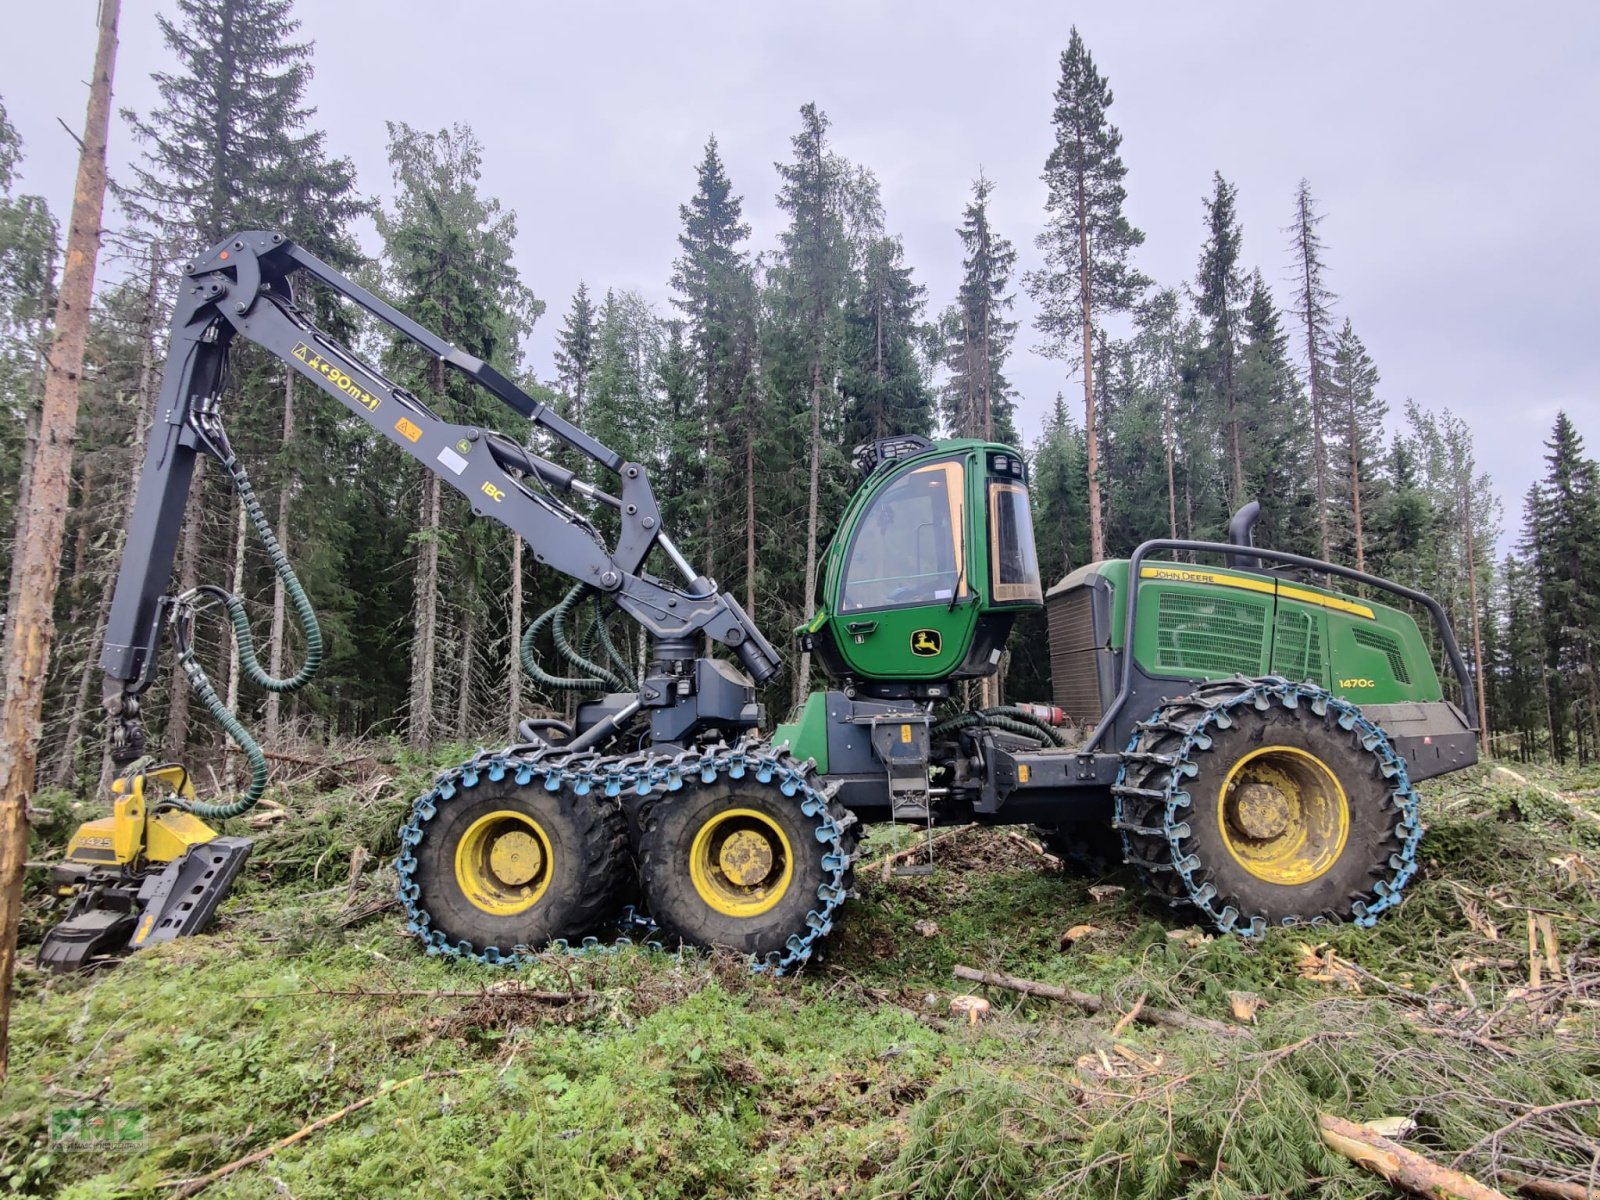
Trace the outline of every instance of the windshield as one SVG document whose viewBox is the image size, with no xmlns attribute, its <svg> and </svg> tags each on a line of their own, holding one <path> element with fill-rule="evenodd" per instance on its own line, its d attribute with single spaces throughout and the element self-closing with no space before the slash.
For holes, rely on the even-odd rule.
<svg viewBox="0 0 1600 1200">
<path fill-rule="evenodd" d="M 995 481 L 990 483 L 990 535 L 992 550 L 992 589 L 994 602 L 1041 601 L 1042 595 L 1028 493 L 1025 486 L 1016 483 Z"/>
<path fill-rule="evenodd" d="M 861 518 L 845 566 L 841 605 L 842 612 L 950 601 L 962 587 L 962 469 L 957 461 L 923 465 L 889 484 L 870 501 Z"/>
</svg>

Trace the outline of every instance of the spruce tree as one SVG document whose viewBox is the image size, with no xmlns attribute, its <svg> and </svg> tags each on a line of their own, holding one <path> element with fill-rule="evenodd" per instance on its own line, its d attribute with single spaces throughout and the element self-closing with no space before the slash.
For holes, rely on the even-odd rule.
<svg viewBox="0 0 1600 1200">
<path fill-rule="evenodd" d="M 1324 218 L 1318 213 L 1306 179 L 1302 179 L 1296 192 L 1294 220 L 1290 227 L 1294 303 L 1293 309 L 1303 341 L 1312 441 L 1311 449 L 1319 539 L 1319 556 L 1327 560 L 1333 551 L 1329 518 L 1328 379 L 1333 342 L 1333 320 L 1331 306 L 1335 298 L 1324 282 L 1323 244 L 1316 228 Z"/>
<path fill-rule="evenodd" d="M 943 390 L 943 415 L 946 428 L 957 437 L 978 437 L 1015 444 L 1018 439 L 1013 417 L 1015 403 L 1011 385 L 1004 372 L 1018 323 L 1007 318 L 1015 300 L 1010 288 L 1017 257 L 1013 244 L 993 230 L 989 215 L 989 200 L 995 185 L 980 173 L 957 232 L 964 248 L 963 277 L 957 300 L 945 323 L 948 332 L 943 358 L 951 374 Z"/>
<path fill-rule="evenodd" d="M 542 309 L 511 264 L 517 219 L 496 200 L 480 195 L 481 146 L 465 125 L 431 134 L 389 122 L 389 156 L 397 192 L 393 208 L 378 214 L 387 276 L 404 312 L 447 341 L 511 374 L 519 361 L 521 341 Z M 415 555 L 407 733 L 413 746 L 427 747 L 442 723 L 441 688 L 436 669 L 440 647 L 451 633 L 447 597 L 468 619 L 459 627 L 455 655 L 458 710 L 468 693 L 477 632 L 476 615 L 489 548 L 486 529 L 461 530 L 461 519 L 444 520 L 445 500 L 437 473 L 424 473 L 412 543 Z M 389 374 L 459 421 L 493 427 L 505 419 L 503 409 L 436 358 L 421 360 L 410 343 L 395 339 L 387 354 Z M 402 477 L 386 454 L 388 471 Z"/>
<path fill-rule="evenodd" d="M 886 436 L 904 433 L 929 434 L 934 425 L 934 403 L 916 347 L 925 289 L 913 281 L 899 238 L 878 235 L 865 244 L 861 269 L 846 307 L 841 350 L 840 392 L 844 401 L 842 444 L 851 448 Z"/>
<path fill-rule="evenodd" d="M 1242 314 L 1242 335 L 1236 383 L 1242 424 L 1241 460 L 1245 499 L 1258 498 L 1263 504 L 1258 532 L 1258 543 L 1303 554 L 1316 550 L 1316 516 L 1314 495 L 1309 486 L 1310 440 L 1303 416 L 1302 396 L 1289 357 L 1287 335 L 1283 334 L 1279 312 L 1260 272 L 1256 270 L 1249 281 L 1249 297 Z"/>
<path fill-rule="evenodd" d="M 1239 262 L 1242 236 L 1235 209 L 1236 189 L 1216 171 L 1212 197 L 1205 201 L 1208 233 L 1201 255 L 1196 286 L 1196 307 L 1206 327 L 1203 368 L 1211 399 L 1217 410 L 1219 427 L 1224 431 L 1224 453 L 1230 468 L 1228 495 L 1231 510 L 1245 503 L 1243 448 L 1238 372 L 1240 326 L 1246 293 Z"/>
<path fill-rule="evenodd" d="M 723 584 L 737 591 L 741 581 L 753 607 L 756 572 L 754 474 L 762 414 L 760 389 L 755 385 L 758 299 L 750 256 L 744 246 L 751 232 L 742 215 L 743 199 L 735 193 L 712 136 L 697 167 L 695 194 L 680 209 L 679 255 L 672 279 L 674 306 L 683 314 L 697 389 L 697 408 L 703 426 L 700 437 L 703 494 L 703 558 L 708 576 L 723 571 Z M 719 556 L 720 547 L 743 545 L 744 555 Z"/>
<path fill-rule="evenodd" d="M 1574 739 L 1580 762 L 1600 752 L 1600 562 L 1600 465 L 1586 456 L 1583 439 L 1565 411 L 1559 413 L 1547 445 L 1546 473 L 1531 492 L 1525 514 L 1525 548 L 1537 585 L 1542 627 L 1550 748 L 1560 762 L 1572 754 Z"/>
<path fill-rule="evenodd" d="M 774 269 L 775 344 L 769 373 L 795 423 L 791 426 L 794 444 L 806 446 L 804 562 L 799 619 L 809 619 L 815 609 L 821 533 L 821 502 L 826 474 L 837 474 L 842 456 L 832 444 L 841 411 L 836 387 L 844 305 L 851 279 L 852 249 L 846 224 L 852 204 L 850 167 L 827 144 L 828 118 L 812 103 L 801 108 L 801 131 L 792 138 L 792 160 L 776 165 L 782 182 L 776 201 L 790 222 L 780 235 L 780 254 Z M 809 689 L 809 654 L 801 653 L 794 681 L 796 700 Z"/>
<path fill-rule="evenodd" d="M 1055 93 L 1055 142 L 1042 177 L 1049 190 L 1047 227 L 1035 241 L 1046 257 L 1044 267 L 1028 273 L 1025 282 L 1041 309 L 1035 323 L 1044 337 L 1044 353 L 1082 366 L 1091 551 L 1096 559 L 1104 556 L 1104 538 L 1094 383 L 1093 345 L 1097 321 L 1105 315 L 1130 309 L 1149 282 L 1131 266 L 1130 254 L 1145 238 L 1123 215 L 1125 167 L 1120 156 L 1121 134 L 1106 116 L 1114 98 L 1106 78 L 1100 74 L 1075 26 L 1060 60 L 1061 74 Z"/>
<path fill-rule="evenodd" d="M 1388 406 L 1376 394 L 1380 375 L 1348 318 L 1333 342 L 1328 383 L 1328 407 L 1334 415 L 1329 440 L 1339 456 L 1340 469 L 1330 492 L 1330 499 L 1340 505 L 1349 537 L 1348 552 L 1357 570 L 1366 570 L 1366 511 L 1381 479 L 1371 468 L 1383 445 L 1383 425 Z"/>
<path fill-rule="evenodd" d="M 597 316 L 585 282 L 580 280 L 558 336 L 554 360 L 557 371 L 557 385 L 565 398 L 564 413 L 569 420 L 581 425 L 585 418 L 585 405 L 590 377 L 595 365 L 597 333 Z"/>
</svg>

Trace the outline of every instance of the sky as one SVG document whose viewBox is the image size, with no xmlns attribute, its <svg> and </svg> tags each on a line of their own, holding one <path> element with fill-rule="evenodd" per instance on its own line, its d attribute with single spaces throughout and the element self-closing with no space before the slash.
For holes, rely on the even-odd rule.
<svg viewBox="0 0 1600 1200">
<path fill-rule="evenodd" d="M 1600 362 L 1594 327 L 1600 301 L 1600 5 L 1377 2 L 1328 5 L 1013 2 L 996 4 L 813 0 L 804 5 L 705 2 L 550 4 L 455 0 L 300 0 L 301 35 L 316 44 L 310 99 L 331 154 L 353 158 L 362 190 L 380 202 L 391 196 L 385 121 L 432 129 L 468 123 L 484 145 L 483 189 L 517 213 L 519 272 L 549 308 L 527 347 L 528 366 L 547 379 L 559 320 L 576 285 L 637 289 L 665 315 L 680 205 L 691 195 L 705 140 L 714 133 L 760 250 L 776 244 L 776 161 L 787 157 L 801 104 L 815 101 L 830 118 L 835 149 L 879 178 L 887 217 L 935 312 L 954 299 L 962 265 L 956 227 L 979 169 L 996 184 L 991 220 L 1019 249 L 1022 269 L 1037 264 L 1058 58 L 1076 24 L 1116 95 L 1111 117 L 1124 136 L 1129 219 L 1148 235 L 1136 265 L 1165 286 L 1192 280 L 1204 237 L 1202 207 L 1216 170 L 1237 187 L 1245 267 L 1261 269 L 1282 307 L 1290 304 L 1288 226 L 1297 183 L 1306 177 L 1321 207 L 1330 286 L 1383 374 L 1379 392 L 1397 416 L 1407 399 L 1464 417 L 1505 507 L 1502 552 L 1515 545 L 1524 493 L 1542 469 L 1543 442 L 1561 408 L 1600 453 Z M 78 149 L 57 120 L 81 130 L 94 42 L 94 0 L 11 1 L 0 59 L 0 95 L 24 140 L 23 189 L 44 194 L 65 225 Z M 171 65 L 152 14 L 172 0 L 124 0 L 115 102 L 147 114 L 156 99 L 150 75 Z M 1081 380 L 1064 365 L 1034 353 L 1033 305 L 1019 287 L 1017 351 L 1011 368 L 1024 436 L 1033 439 L 1057 390 L 1081 402 Z M 110 150 L 114 177 L 139 153 L 123 123 L 114 125 Z"/>
</svg>

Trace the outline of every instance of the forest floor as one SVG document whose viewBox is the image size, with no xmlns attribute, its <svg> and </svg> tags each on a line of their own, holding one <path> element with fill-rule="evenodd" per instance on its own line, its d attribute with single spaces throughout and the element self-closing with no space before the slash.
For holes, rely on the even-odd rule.
<svg viewBox="0 0 1600 1200">
<path fill-rule="evenodd" d="M 1486 767 L 1425 787 L 1425 868 L 1404 905 L 1374 928 L 1276 930 L 1257 943 L 1205 936 L 1139 898 L 1128 877 L 1087 878 L 1056 869 L 1004 831 L 956 832 L 940 842 L 935 876 L 886 880 L 868 868 L 839 928 L 800 978 L 771 979 L 721 957 L 635 949 L 580 958 L 549 956 L 517 973 L 426 957 L 389 907 L 395 827 L 428 768 L 395 754 L 302 771 L 283 799 L 291 815 L 270 822 L 214 930 L 80 978 L 50 979 L 27 967 L 19 975 L 9 1083 L 0 1101 L 0 1192 L 83 1197 L 184 1196 L 183 1185 L 366 1098 L 376 1098 L 205 1188 L 205 1197 L 963 1197 L 1391 1196 L 1389 1187 L 1321 1146 L 1317 1114 L 1412 1122 L 1403 1144 L 1515 1193 L 1516 1174 L 1600 1189 L 1600 776 Z M 956 963 L 1071 987 L 1105 997 L 1102 1013 L 955 980 Z M 1120 1020 L 1141 1001 L 1237 1026 L 1232 1037 Z M 79 814 L 60 796 L 32 858 L 49 858 Z M 952 996 L 982 993 L 993 1009 L 976 1024 L 950 1014 Z M 105 1114 L 95 1145 L 69 1139 L 65 1120 Z M 37 879 L 25 939 L 36 941 L 45 923 Z M 350 888 L 350 861 L 359 845 L 373 864 Z"/>
</svg>

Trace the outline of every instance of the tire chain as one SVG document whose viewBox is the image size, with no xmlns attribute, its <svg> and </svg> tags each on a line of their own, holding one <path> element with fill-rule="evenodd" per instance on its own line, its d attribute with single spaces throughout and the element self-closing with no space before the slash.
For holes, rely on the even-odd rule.
<svg viewBox="0 0 1600 1200">
<path fill-rule="evenodd" d="M 833 799 L 835 788 L 816 786 L 813 763 L 753 739 L 722 745 L 670 754 L 647 752 L 618 758 L 515 746 L 496 751 L 481 751 L 468 761 L 440 772 L 431 788 L 418 797 L 400 833 L 401 849 L 395 863 L 408 931 L 420 937 L 428 954 L 461 957 L 483 964 L 516 967 L 535 960 L 540 950 L 520 945 L 507 955 L 494 946 L 479 949 L 466 939 L 456 940 L 432 926 L 431 914 L 420 904 L 421 887 L 413 878 L 418 864 L 414 853 L 440 806 L 484 780 L 499 781 L 510 775 L 520 787 L 538 780 L 551 792 L 570 785 L 575 795 L 617 800 L 640 797 L 647 806 L 658 803 L 690 781 L 713 782 L 720 774 L 776 787 L 785 797 L 799 797 L 802 814 L 816 819 L 815 839 L 830 848 L 821 861 L 832 878 L 818 887 L 819 908 L 808 911 L 804 930 L 790 935 L 784 949 L 751 961 L 753 969 L 786 973 L 809 960 L 817 943 L 832 931 L 835 912 L 848 896 L 853 839 L 846 836 L 858 819 Z M 628 905 L 613 921 L 624 933 L 608 943 L 590 935 L 574 945 L 567 939 L 555 939 L 542 949 L 580 955 L 614 951 L 638 944 L 663 949 L 654 922 Z"/>
<path fill-rule="evenodd" d="M 1360 748 L 1376 757 L 1379 771 L 1390 787 L 1390 805 L 1402 815 L 1397 827 L 1402 847 L 1388 858 L 1389 876 L 1373 885 L 1371 898 L 1356 898 L 1351 905 L 1355 924 L 1370 928 L 1384 911 L 1399 904 L 1403 889 L 1417 871 L 1417 847 L 1423 832 L 1419 797 L 1409 778 L 1405 763 L 1381 729 L 1365 717 L 1357 707 L 1315 685 L 1272 676 L 1259 680 L 1241 678 L 1201 686 L 1189 695 L 1165 703 L 1136 727 L 1122 754 L 1122 762 L 1113 791 L 1115 828 L 1121 833 L 1126 861 L 1137 868 L 1148 889 L 1175 906 L 1194 906 L 1221 932 L 1256 937 L 1266 933 L 1266 919 L 1256 914 L 1244 927 L 1233 905 L 1217 906 L 1215 884 L 1196 881 L 1204 864 L 1183 844 L 1190 832 L 1184 812 L 1192 802 L 1182 783 L 1200 773 L 1194 755 L 1212 748 L 1211 731 L 1232 728 L 1234 711 L 1246 706 L 1265 713 L 1275 703 L 1292 710 L 1305 703 L 1318 718 L 1332 712 L 1339 727 L 1350 732 Z M 1320 914 L 1305 918 L 1282 918 L 1282 925 L 1324 924 L 1329 917 Z"/>
</svg>

